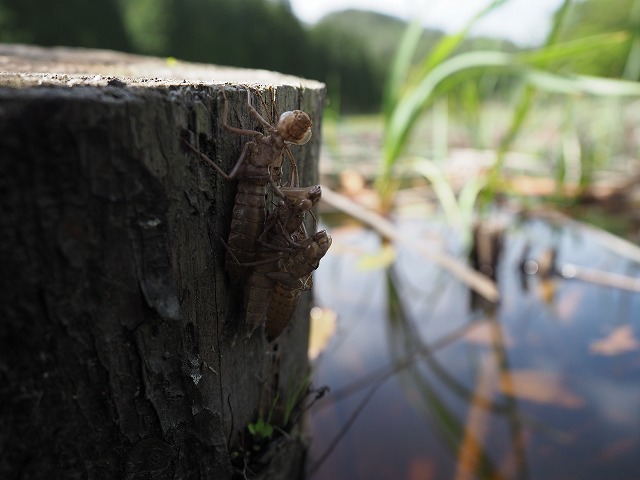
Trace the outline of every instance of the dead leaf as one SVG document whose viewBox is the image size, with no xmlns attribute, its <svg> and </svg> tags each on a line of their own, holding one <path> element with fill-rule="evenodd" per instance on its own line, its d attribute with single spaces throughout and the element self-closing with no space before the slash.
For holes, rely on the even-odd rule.
<svg viewBox="0 0 640 480">
<path fill-rule="evenodd" d="M 606 445 L 599 455 L 599 460 L 606 462 L 614 462 L 619 461 L 625 457 L 638 451 L 638 442 L 634 435 L 631 437 L 625 437 Z"/>
<path fill-rule="evenodd" d="M 576 288 L 565 293 L 557 298 L 556 306 L 556 310 L 558 321 L 563 324 L 569 324 L 578 317 L 576 313 L 585 300 L 584 298 L 586 290 L 585 288 Z"/>
<path fill-rule="evenodd" d="M 489 320 L 479 322 L 468 330 L 465 333 L 461 338 L 470 343 L 491 346 L 495 345 L 497 341 L 501 347 L 508 348 L 512 347 L 513 343 L 512 339 L 505 330 L 501 328 L 499 324 L 496 325 L 494 321 Z M 500 331 L 495 331 L 497 327 Z"/>
<path fill-rule="evenodd" d="M 308 356 L 310 360 L 314 360 L 325 348 L 330 338 L 334 335 L 336 330 L 337 318 L 335 312 L 329 309 L 323 309 L 315 306 L 310 313 L 311 321 L 308 352 Z"/>
<path fill-rule="evenodd" d="M 556 373 L 530 370 L 516 370 L 518 371 L 501 372 L 499 383 L 499 389 L 503 394 L 512 396 L 524 400 L 542 404 L 551 404 L 571 408 L 576 408 L 581 406 L 585 403 L 583 399 L 566 388 L 562 383 L 562 377 Z"/>
<path fill-rule="evenodd" d="M 361 193 L 364 189 L 366 184 L 365 180 L 361 173 L 351 169 L 346 169 L 341 172 L 339 178 L 343 194 L 351 197 L 356 196 Z"/>
<path fill-rule="evenodd" d="M 396 259 L 396 250 L 391 244 L 383 244 L 378 252 L 369 254 L 365 254 L 361 256 L 358 262 L 358 268 L 364 271 L 368 271 L 388 268 Z"/>
<path fill-rule="evenodd" d="M 544 279 L 539 283 L 538 292 L 542 301 L 547 305 L 551 305 L 553 302 L 556 294 L 557 284 L 556 279 L 550 278 L 552 279 Z"/>
<path fill-rule="evenodd" d="M 601 340 L 593 342 L 590 347 L 590 352 L 595 354 L 609 356 L 617 355 L 638 349 L 640 345 L 630 325 L 623 325 L 613 329 L 608 336 Z"/>
<path fill-rule="evenodd" d="M 543 178 L 528 176 L 515 176 L 508 181 L 509 187 L 520 195 L 525 196 L 548 196 L 557 191 L 557 182 L 551 178 Z"/>
<path fill-rule="evenodd" d="M 410 463 L 409 467 L 409 471 L 407 477 L 410 480 L 429 480 L 435 477 L 435 466 L 432 460 L 421 458 L 413 458 Z"/>
</svg>

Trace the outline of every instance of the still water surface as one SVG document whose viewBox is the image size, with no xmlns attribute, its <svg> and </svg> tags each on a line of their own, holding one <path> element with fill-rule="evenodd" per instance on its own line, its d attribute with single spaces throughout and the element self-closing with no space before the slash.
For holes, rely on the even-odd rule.
<svg viewBox="0 0 640 480">
<path fill-rule="evenodd" d="M 315 304 L 337 313 L 337 331 L 315 364 L 314 385 L 331 387 L 331 394 L 318 403 L 309 416 L 312 441 L 309 465 L 312 479 L 407 479 L 411 480 L 491 478 L 500 479 L 640 479 L 640 297 L 638 293 L 558 277 L 545 281 L 538 275 L 522 274 L 522 257 L 538 259 L 550 248 L 556 248 L 558 265 L 569 263 L 640 278 L 640 266 L 594 241 L 586 232 L 569 226 L 553 227 L 539 220 L 528 220 L 508 229 L 496 271 L 502 300 L 496 307 L 474 308 L 469 290 L 451 276 L 410 251 L 400 251 L 390 268 L 362 268 L 363 255 L 380 252 L 380 238 L 373 232 L 357 228 L 329 228 L 335 242 L 314 276 Z M 417 222 L 407 222 L 401 229 L 441 249 L 443 234 Z"/>
</svg>

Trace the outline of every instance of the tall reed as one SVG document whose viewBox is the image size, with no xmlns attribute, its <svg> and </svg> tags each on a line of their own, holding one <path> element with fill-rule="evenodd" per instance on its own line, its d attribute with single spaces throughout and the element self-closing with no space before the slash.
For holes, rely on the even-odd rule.
<svg viewBox="0 0 640 480">
<path fill-rule="evenodd" d="M 440 99 L 444 99 L 455 88 L 487 76 L 516 79 L 522 86 L 522 93 L 511 106 L 511 121 L 504 128 L 505 133 L 496 149 L 496 160 L 490 171 L 485 189 L 489 199 L 499 187 L 505 156 L 523 130 L 526 119 L 538 91 L 568 96 L 585 95 L 605 97 L 640 97 L 640 83 L 624 79 L 614 79 L 554 71 L 557 61 L 571 59 L 577 56 L 605 54 L 607 49 L 629 40 L 630 34 L 625 31 L 593 35 L 558 43 L 558 31 L 573 0 L 565 0 L 554 19 L 550 33 L 543 45 L 535 49 L 512 53 L 484 50 L 453 54 L 476 22 L 509 0 L 495 0 L 486 8 L 473 17 L 458 34 L 446 36 L 423 58 L 415 62 L 414 57 L 423 29 L 416 21 L 409 25 L 399 46 L 389 73 L 383 100 L 383 116 L 385 124 L 381 159 L 376 184 L 383 211 L 390 211 L 394 196 L 400 183 L 399 165 L 415 160 L 405 155 L 406 147 L 422 115 Z M 457 209 L 445 206 L 446 201 L 451 204 L 451 193 L 444 193 L 443 177 L 434 170 L 433 165 L 426 166 L 430 159 L 422 158 L 418 164 L 421 173 L 442 184 L 436 189 L 445 209 L 451 212 Z M 631 58 L 628 69 L 633 71 L 636 67 Z M 478 108 L 489 108 L 479 99 Z"/>
</svg>

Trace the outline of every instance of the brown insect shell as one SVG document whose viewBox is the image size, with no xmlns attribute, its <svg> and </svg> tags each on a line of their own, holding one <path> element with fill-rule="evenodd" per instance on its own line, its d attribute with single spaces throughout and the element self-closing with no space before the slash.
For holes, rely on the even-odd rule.
<svg viewBox="0 0 640 480">
<path fill-rule="evenodd" d="M 248 155 L 242 166 L 238 177 L 240 180 L 247 179 L 249 183 L 257 185 L 265 185 L 269 176 L 277 183 L 281 175 L 281 167 L 283 160 L 281 154 L 285 144 L 278 132 L 274 132 L 267 136 L 261 135 L 248 143 L 249 147 Z"/>
<path fill-rule="evenodd" d="M 319 184 L 311 187 L 281 187 L 281 191 L 285 194 L 287 203 L 290 205 L 290 209 L 295 212 L 307 211 L 316 206 L 321 198 L 321 188 Z"/>
<path fill-rule="evenodd" d="M 281 187 L 280 189 L 287 199 L 292 202 L 301 199 L 308 199 L 312 201 L 314 205 L 320 200 L 321 196 L 321 185 L 314 185 L 316 186 L 304 187 Z"/>
<path fill-rule="evenodd" d="M 313 206 L 312 201 L 307 199 L 303 199 L 296 202 L 293 208 L 289 208 L 287 211 L 292 211 L 293 213 L 286 216 L 287 220 L 285 226 L 286 231 L 295 233 L 296 230 L 301 226 L 305 216 L 306 212 L 310 211 Z"/>
<path fill-rule="evenodd" d="M 311 129 L 312 125 L 311 119 L 305 112 L 298 110 L 288 111 L 282 113 L 277 124 L 277 131 L 281 136 L 285 142 L 298 145 L 304 145 L 309 141 L 312 135 Z"/>
<path fill-rule="evenodd" d="M 306 214 L 317 204 L 321 197 L 321 189 L 319 185 L 310 187 L 280 187 L 280 191 L 284 194 L 285 199 L 282 203 L 278 205 L 278 216 L 286 232 L 294 236 L 302 223 Z"/>
<path fill-rule="evenodd" d="M 278 271 L 266 274 L 272 279 L 276 281 L 285 287 L 289 288 L 306 290 L 312 283 L 311 274 L 318 266 L 320 260 L 326 253 L 331 245 L 331 237 L 323 230 L 305 239 L 304 243 L 298 253 L 283 260 Z"/>
<path fill-rule="evenodd" d="M 331 237 L 323 230 L 306 239 L 302 246 L 302 250 L 287 259 L 283 264 L 283 271 L 294 278 L 298 278 L 306 276 L 316 269 L 320 260 L 327 252 L 331 244 Z"/>
<path fill-rule="evenodd" d="M 326 253 L 330 247 L 332 243 L 332 239 L 327 233 L 325 230 L 321 230 L 323 231 L 318 232 L 314 235 L 314 239 L 315 237 L 317 243 L 322 249 Z"/>
<path fill-rule="evenodd" d="M 308 259 L 315 259 L 317 263 L 325 255 L 332 244 L 332 238 L 326 233 L 327 232 L 323 230 L 313 235 L 314 240 L 307 249 L 304 256 Z"/>
</svg>

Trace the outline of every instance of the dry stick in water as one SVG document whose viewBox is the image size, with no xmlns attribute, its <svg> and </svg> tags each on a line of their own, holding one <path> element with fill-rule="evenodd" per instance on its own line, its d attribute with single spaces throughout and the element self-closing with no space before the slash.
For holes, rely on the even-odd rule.
<svg viewBox="0 0 640 480">
<path fill-rule="evenodd" d="M 500 296 L 496 284 L 486 276 L 476 271 L 457 259 L 442 252 L 434 251 L 413 238 L 401 236 L 396 227 L 389 221 L 380 215 L 337 193 L 322 185 L 323 193 L 322 200 L 337 209 L 355 218 L 368 225 L 389 240 L 402 244 L 411 249 L 450 272 L 457 279 L 467 285 L 490 302 L 498 302 Z"/>
<path fill-rule="evenodd" d="M 554 210 L 544 209 L 545 210 L 527 211 L 524 214 L 525 218 L 540 218 L 548 222 L 558 225 L 565 226 L 570 225 L 586 233 L 597 242 L 612 252 L 625 257 L 636 262 L 640 263 L 640 247 L 622 238 L 594 225 L 585 223 L 572 218 L 560 212 Z"/>
</svg>

